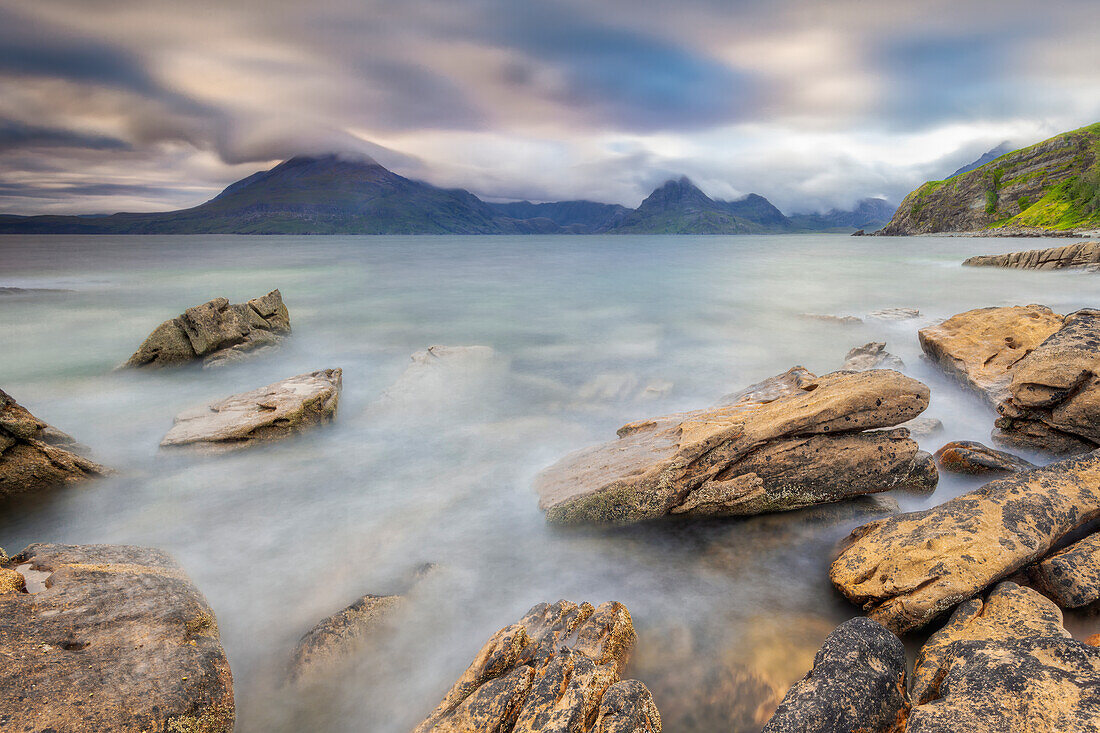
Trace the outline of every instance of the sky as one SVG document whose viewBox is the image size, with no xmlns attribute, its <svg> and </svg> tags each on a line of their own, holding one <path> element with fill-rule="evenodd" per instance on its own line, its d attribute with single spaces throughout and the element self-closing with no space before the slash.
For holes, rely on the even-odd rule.
<svg viewBox="0 0 1100 733">
<path fill-rule="evenodd" d="M 488 200 L 558 200 L 584 198 L 633 206 L 669 177 L 687 175 L 714 198 L 732 199 L 756 191 L 788 213 L 850 207 L 857 199 L 879 195 L 895 203 L 923 180 L 940 179 L 1006 139 L 1021 146 L 1100 119 L 1100 4 L 1092 0 L 925 0 L 772 0 L 766 3 L 729 0 L 254 0 L 0 0 L 0 212 L 29 214 L 167 210 L 197 205 L 236 180 L 296 154 L 363 152 L 400 174 L 446 187 L 463 187 Z"/>
</svg>

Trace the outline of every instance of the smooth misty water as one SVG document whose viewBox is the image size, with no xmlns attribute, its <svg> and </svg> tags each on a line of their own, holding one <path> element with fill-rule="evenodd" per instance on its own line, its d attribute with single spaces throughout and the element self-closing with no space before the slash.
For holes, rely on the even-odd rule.
<svg viewBox="0 0 1100 733">
<path fill-rule="evenodd" d="M 850 347 L 882 339 L 934 393 L 928 415 L 943 419 L 947 431 L 921 442 L 930 451 L 950 439 L 987 439 L 993 412 L 920 359 L 917 328 L 970 307 L 1038 302 L 1063 312 L 1100 302 L 1100 276 L 961 268 L 968 255 L 1050 245 L 1042 240 L 888 239 L 817 235 L 758 237 L 0 237 L 0 286 L 68 289 L 72 292 L 0 295 L 0 386 L 34 412 L 88 445 L 118 476 L 0 508 L 0 545 L 13 553 L 32 541 L 152 544 L 174 553 L 215 609 L 234 675 L 241 731 L 406 731 L 427 714 L 489 636 L 537 602 L 565 599 L 626 602 L 641 636 L 630 671 L 652 687 L 669 731 L 754 730 L 767 710 L 769 686 L 779 692 L 805 672 L 825 633 L 859 611 L 834 594 L 826 578 L 831 549 L 852 527 L 888 512 L 928 507 L 981 484 L 977 480 L 945 475 L 933 497 L 901 495 L 744 520 L 665 524 L 609 531 L 547 527 L 530 486 L 533 474 L 570 450 L 613 437 L 616 427 L 635 418 L 709 405 L 725 393 L 801 363 L 819 374 L 838 368 Z M 300 373 L 327 367 L 344 368 L 344 391 L 336 424 L 301 438 L 218 458 L 158 455 L 157 444 L 180 409 Z M 190 306 L 220 295 L 241 302 L 280 287 L 291 313 L 294 335 L 278 355 L 222 370 L 112 373 L 154 326 Z M 416 585 L 393 627 L 328 684 L 298 690 L 281 686 L 285 665 L 300 634 L 362 594 L 399 591 L 424 561 L 439 567 Z M 386 410 L 370 405 L 405 370 L 410 353 L 431 345 L 491 345 L 508 364 Z M 917 307 L 919 320 L 842 325 L 804 319 L 803 312 L 859 315 L 886 307 Z M 1097 622 L 1073 619 L 1080 634 Z M 665 381 L 671 390 L 645 393 Z"/>
</svg>

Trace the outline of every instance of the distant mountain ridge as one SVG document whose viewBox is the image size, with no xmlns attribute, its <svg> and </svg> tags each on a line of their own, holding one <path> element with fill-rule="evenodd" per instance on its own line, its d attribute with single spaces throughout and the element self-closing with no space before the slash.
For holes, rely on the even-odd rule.
<svg viewBox="0 0 1100 733">
<path fill-rule="evenodd" d="M 154 213 L 123 213 L 100 216 L 26 216 L 0 215 L 0 233 L 131 234 L 554 234 L 585 233 L 736 234 L 868 228 L 858 210 L 790 219 L 763 197 L 753 193 L 733 202 L 712 199 L 685 177 L 671 180 L 654 190 L 637 209 L 589 201 L 487 203 L 465 189 L 444 189 L 397 175 L 371 159 L 332 155 L 298 156 L 233 183 L 212 199 L 191 209 Z"/>
<path fill-rule="evenodd" d="M 985 153 L 976 160 L 958 169 L 947 178 L 949 179 L 974 170 L 1014 150 L 1010 142 L 1006 140 Z"/>
<path fill-rule="evenodd" d="M 1100 228 L 1100 123 L 1057 135 L 1034 145 L 1010 152 L 971 170 L 942 181 L 928 181 L 905 197 L 887 226 L 878 233 L 887 235 L 904 235 L 943 232 L 964 232 L 980 230 L 1002 230 L 1028 233 L 1059 232 Z"/>
</svg>

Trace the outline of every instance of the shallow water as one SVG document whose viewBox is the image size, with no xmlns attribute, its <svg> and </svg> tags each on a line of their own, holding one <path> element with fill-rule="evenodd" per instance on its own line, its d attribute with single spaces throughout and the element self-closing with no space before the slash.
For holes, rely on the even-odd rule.
<svg viewBox="0 0 1100 733">
<path fill-rule="evenodd" d="M 670 523 L 610 531 L 547 527 L 530 486 L 533 474 L 572 449 L 613 437 L 615 428 L 633 419 L 712 404 L 722 395 L 800 363 L 819 374 L 839 368 L 849 347 L 880 339 L 934 390 L 928 414 L 945 422 L 945 432 L 920 441 L 927 451 L 953 439 L 987 439 L 994 412 L 921 360 L 917 328 L 971 307 L 1039 302 L 1063 312 L 1100 303 L 1100 276 L 960 267 L 965 256 L 1062 244 L 1034 239 L 858 238 L 836 235 L 757 237 L 0 237 L 0 287 L 67 289 L 0 295 L 0 385 L 34 413 L 91 447 L 96 459 L 118 470 L 118 476 L 0 508 L 0 545 L 13 553 L 33 541 L 149 544 L 171 551 L 210 600 L 235 677 L 239 731 L 407 731 L 429 712 L 491 634 L 540 601 L 620 600 L 629 606 L 640 637 L 629 673 L 651 685 L 669 731 L 757 730 L 777 694 L 805 672 L 825 633 L 859 611 L 832 592 L 826 574 L 832 548 L 853 526 L 894 511 L 925 508 L 980 485 L 980 480 L 944 475 L 934 496 L 897 495 L 745 520 Z M 331 367 L 345 370 L 340 415 L 334 425 L 296 439 L 217 458 L 158 454 L 157 445 L 179 410 L 303 372 Z M 158 323 L 217 295 L 239 302 L 277 287 L 289 307 L 295 335 L 278 354 L 222 370 L 112 373 Z M 424 561 L 438 567 L 412 586 L 409 602 L 391 630 L 327 682 L 303 690 L 282 687 L 284 669 L 300 634 L 362 594 L 400 591 Z M 433 385 L 416 398 L 382 406 L 374 402 L 405 370 L 411 353 L 432 345 L 491 345 L 500 359 L 456 385 Z M 865 318 L 872 309 L 919 307 L 920 319 L 893 322 Z M 805 319 L 804 312 L 865 316 L 862 326 Z M 1070 618 L 1076 634 L 1100 631 L 1096 619 Z"/>
</svg>

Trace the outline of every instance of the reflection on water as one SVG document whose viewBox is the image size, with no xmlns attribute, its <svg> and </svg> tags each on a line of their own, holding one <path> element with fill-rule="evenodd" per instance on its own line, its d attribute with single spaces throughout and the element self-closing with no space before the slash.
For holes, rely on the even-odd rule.
<svg viewBox="0 0 1100 733">
<path fill-rule="evenodd" d="M 1096 275 L 960 268 L 969 254 L 1046 246 L 1034 240 L 886 239 L 817 235 L 769 237 L 0 237 L 0 287 L 47 288 L 72 292 L 0 292 L 0 385 L 31 410 L 93 448 L 96 459 L 119 470 L 117 477 L 0 508 L 0 545 L 13 553 L 31 541 L 135 543 L 159 546 L 173 553 L 211 601 L 234 673 L 241 731 L 406 731 L 429 712 L 490 634 L 542 600 L 622 600 L 633 614 L 640 640 L 629 673 L 650 685 L 670 731 L 756 730 L 835 624 L 857 613 L 827 583 L 832 546 L 853 527 L 893 511 L 924 508 L 980 485 L 981 479 L 946 475 L 934 496 L 888 495 L 786 514 L 724 521 L 675 522 L 610 531 L 546 526 L 529 485 L 534 474 L 569 450 L 611 437 L 616 426 L 637 418 L 712 404 L 722 395 L 800 363 L 818 374 L 838 368 L 849 347 L 882 339 L 934 393 L 928 415 L 942 419 L 946 432 L 921 440 L 928 451 L 951 439 L 986 439 L 993 414 L 977 397 L 962 392 L 920 358 L 916 328 L 970 307 L 1038 302 L 1063 312 L 1100 301 Z M 344 392 L 336 424 L 297 439 L 218 458 L 157 454 L 157 444 L 183 407 L 329 366 L 344 368 Z M 291 314 L 294 336 L 277 356 L 222 370 L 112 373 L 158 322 L 217 295 L 240 301 L 280 287 Z M 440 568 L 415 586 L 401 614 L 329 683 L 284 690 L 284 670 L 299 635 L 364 593 L 391 593 L 424 561 Z M 378 402 L 409 364 L 409 355 L 432 345 L 491 345 L 496 354 L 457 385 L 432 382 Z M 861 316 L 888 307 L 919 307 L 921 319 L 844 325 L 801 318 L 806 312 Z"/>
</svg>

